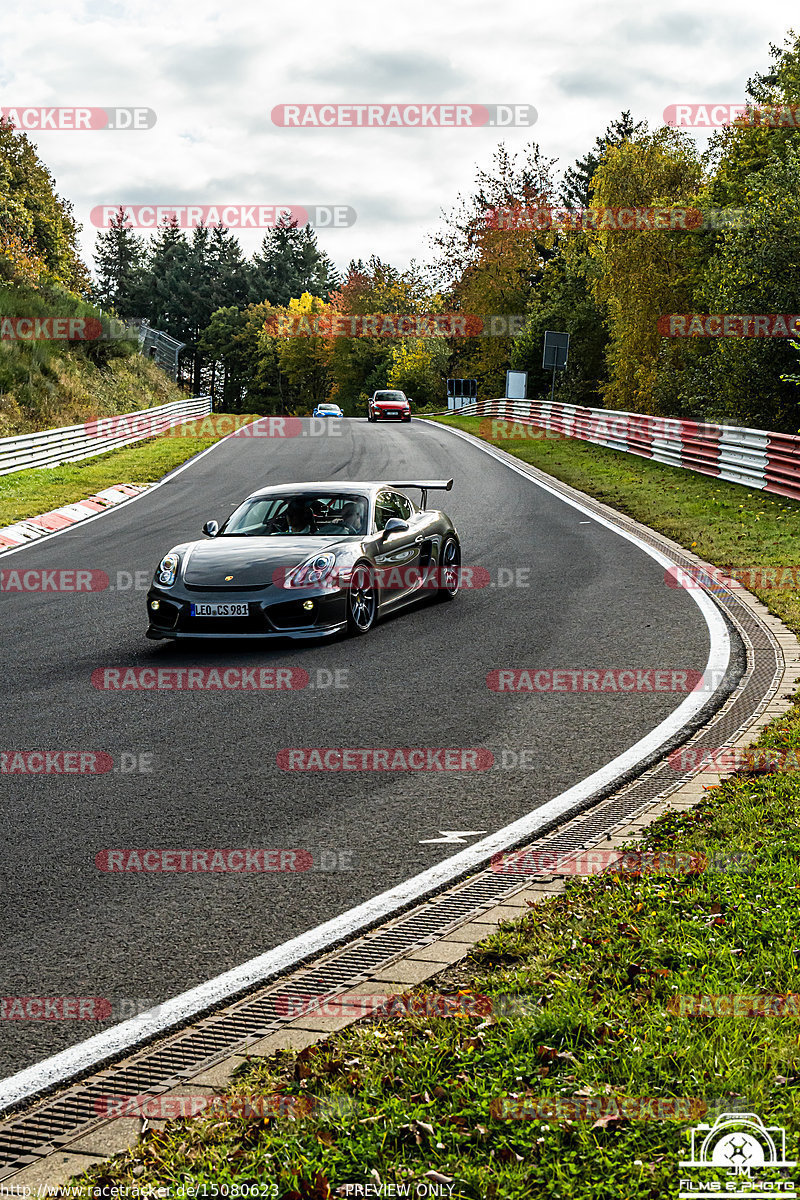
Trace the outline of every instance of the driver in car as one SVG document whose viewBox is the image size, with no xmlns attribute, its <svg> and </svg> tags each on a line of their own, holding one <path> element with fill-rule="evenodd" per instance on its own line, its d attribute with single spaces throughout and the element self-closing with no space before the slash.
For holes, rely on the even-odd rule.
<svg viewBox="0 0 800 1200">
<path fill-rule="evenodd" d="M 287 506 L 286 515 L 288 526 L 288 532 L 296 534 L 309 534 L 317 531 L 315 518 L 310 505 L 307 501 L 299 498 L 292 498 Z"/>
</svg>

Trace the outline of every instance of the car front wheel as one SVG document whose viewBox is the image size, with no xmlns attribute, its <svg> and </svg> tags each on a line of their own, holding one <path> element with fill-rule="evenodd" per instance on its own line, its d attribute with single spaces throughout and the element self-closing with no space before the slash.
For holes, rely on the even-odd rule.
<svg viewBox="0 0 800 1200">
<path fill-rule="evenodd" d="M 347 627 L 350 634 L 358 636 L 367 634 L 374 624 L 377 613 L 377 591 L 372 570 L 367 563 L 363 562 L 356 565 L 353 570 L 347 594 Z"/>
</svg>

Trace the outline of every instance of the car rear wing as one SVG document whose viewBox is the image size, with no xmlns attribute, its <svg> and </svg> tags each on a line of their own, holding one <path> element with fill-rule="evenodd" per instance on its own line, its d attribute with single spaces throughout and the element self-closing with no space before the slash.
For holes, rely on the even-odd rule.
<svg viewBox="0 0 800 1200">
<path fill-rule="evenodd" d="M 439 479 L 439 480 L 392 481 L 389 486 L 405 489 L 411 488 L 420 489 L 422 494 L 422 508 L 425 509 L 427 505 L 427 492 L 430 490 L 441 490 L 448 491 L 452 489 L 453 483 L 453 478 L 446 480 Z"/>
</svg>

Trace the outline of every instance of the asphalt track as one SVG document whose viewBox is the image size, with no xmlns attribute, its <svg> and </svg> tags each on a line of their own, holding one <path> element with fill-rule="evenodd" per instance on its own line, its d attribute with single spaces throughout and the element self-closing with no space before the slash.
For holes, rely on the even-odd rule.
<svg viewBox="0 0 800 1200">
<path fill-rule="evenodd" d="M 3 750 L 104 750 L 118 766 L 103 775 L 0 776 L 0 996 L 106 997 L 115 1022 L 170 998 L 332 918 L 451 856 L 459 847 L 426 842 L 445 830 L 494 831 L 524 816 L 617 756 L 678 707 L 685 694 L 513 694 L 489 691 L 485 676 L 495 668 L 704 668 L 710 651 L 707 624 L 688 592 L 665 585 L 663 568 L 630 542 L 443 429 L 419 422 L 395 427 L 345 420 L 324 436 L 227 439 L 142 499 L 0 561 L 2 568 L 104 570 L 114 584 L 151 571 L 169 546 L 198 536 L 205 518 L 224 518 L 246 493 L 264 484 L 337 478 L 345 480 L 454 476 L 454 489 L 437 501 L 452 515 L 461 534 L 464 564 L 488 568 L 492 585 L 464 591 L 453 605 L 421 604 L 379 624 L 367 638 L 321 643 L 153 643 L 145 640 L 144 592 L 133 587 L 80 594 L 1 593 L 4 686 Z M 347 685 L 276 691 L 102 691 L 91 685 L 96 667 L 152 666 L 295 666 Z M 99 850 L 125 848 L 303 848 L 314 857 L 310 870 L 267 874 L 107 874 L 94 865 Z M 488 747 L 496 765 L 480 772 L 285 772 L 275 762 L 281 748 L 316 747 Z M 0 1024 L 0 1079 L 105 1029 L 109 1022 L 2 1020 Z M 122 755 L 150 755 L 151 773 L 120 773 Z M 528 750 L 527 769 L 502 766 L 507 761 Z"/>
</svg>

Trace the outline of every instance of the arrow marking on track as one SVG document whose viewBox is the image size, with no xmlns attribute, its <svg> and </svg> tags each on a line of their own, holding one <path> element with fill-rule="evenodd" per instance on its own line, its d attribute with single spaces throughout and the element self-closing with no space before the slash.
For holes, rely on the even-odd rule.
<svg viewBox="0 0 800 1200">
<path fill-rule="evenodd" d="M 484 830 L 476 831 L 447 831 L 439 830 L 442 836 L 434 839 L 422 839 L 419 844 L 466 844 L 466 838 L 488 832 Z"/>
</svg>

